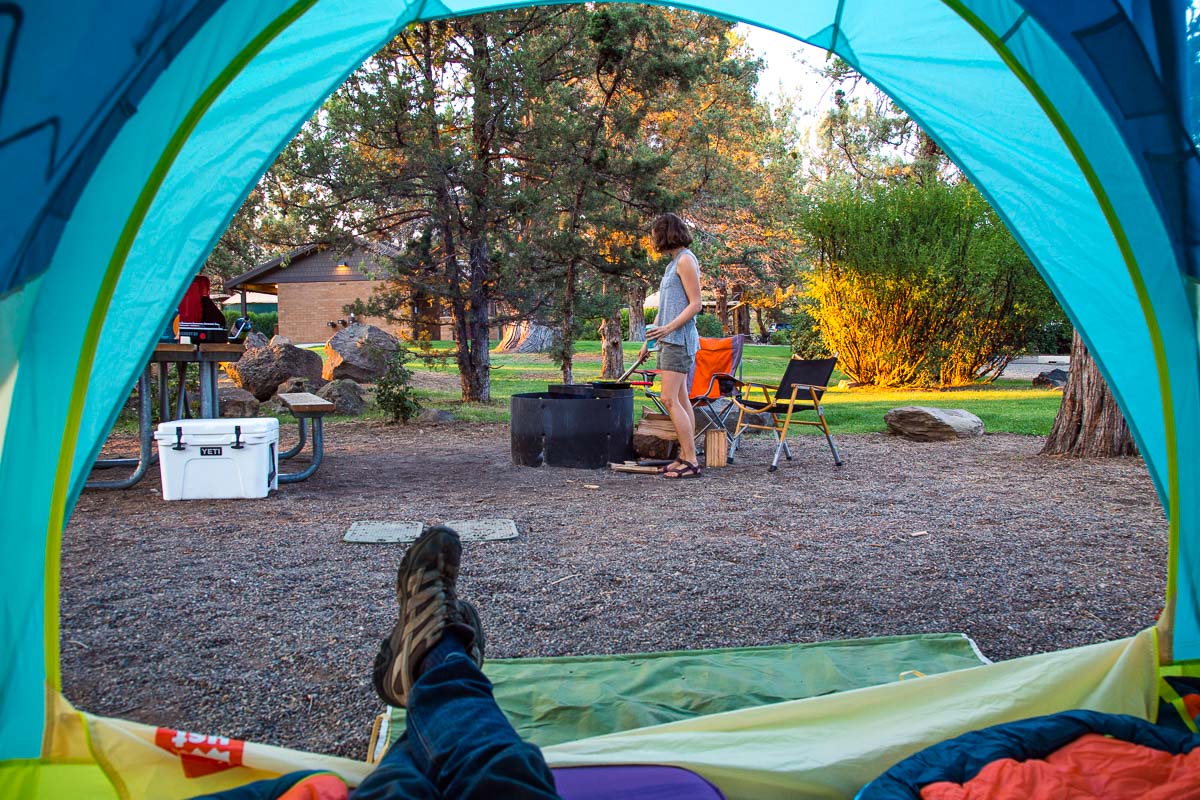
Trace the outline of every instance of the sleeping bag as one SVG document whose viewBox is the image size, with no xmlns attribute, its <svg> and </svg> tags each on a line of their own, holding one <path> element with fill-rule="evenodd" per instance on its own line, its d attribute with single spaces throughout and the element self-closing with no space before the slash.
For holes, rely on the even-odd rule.
<svg viewBox="0 0 1200 800">
<path fill-rule="evenodd" d="M 856 800 L 1090 800 L 1200 800 L 1200 735 L 1164 728 L 1134 717 L 1087 711 L 1071 711 L 989 727 L 942 742 L 905 759 L 864 788 Z"/>
</svg>

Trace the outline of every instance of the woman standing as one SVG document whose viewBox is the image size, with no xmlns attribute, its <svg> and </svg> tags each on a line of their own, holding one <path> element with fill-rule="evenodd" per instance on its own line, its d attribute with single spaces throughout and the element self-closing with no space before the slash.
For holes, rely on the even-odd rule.
<svg viewBox="0 0 1200 800">
<path fill-rule="evenodd" d="M 675 214 L 668 213 L 657 218 L 651 225 L 651 238 L 655 250 L 671 257 L 660 286 L 659 309 L 654 326 L 646 332 L 647 343 L 643 345 L 639 358 L 644 358 L 652 341 L 658 341 L 658 367 L 662 381 L 661 401 L 667 410 L 676 431 L 679 445 L 679 457 L 663 470 L 664 477 L 673 479 L 697 477 L 701 474 L 697 460 L 695 444 L 695 417 L 689 398 L 688 380 L 699 348 L 699 338 L 694 319 L 702 309 L 699 263 L 688 247 L 693 240 L 685 222 Z"/>
</svg>

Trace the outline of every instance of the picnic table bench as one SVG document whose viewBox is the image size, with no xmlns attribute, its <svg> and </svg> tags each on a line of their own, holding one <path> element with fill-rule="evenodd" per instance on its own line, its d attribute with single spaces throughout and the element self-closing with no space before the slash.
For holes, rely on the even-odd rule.
<svg viewBox="0 0 1200 800">
<path fill-rule="evenodd" d="M 293 483 L 305 480 L 313 475 L 323 461 L 323 432 L 322 421 L 324 416 L 331 413 L 336 409 L 334 404 L 314 394 L 306 392 L 280 393 L 278 398 L 298 420 L 299 432 L 299 441 L 294 447 L 285 452 L 280 452 L 280 461 L 292 458 L 299 454 L 306 445 L 307 439 L 305 420 L 309 420 L 309 426 L 312 430 L 313 451 L 311 464 L 303 470 L 292 473 L 280 473 L 278 477 L 279 483 Z"/>
</svg>

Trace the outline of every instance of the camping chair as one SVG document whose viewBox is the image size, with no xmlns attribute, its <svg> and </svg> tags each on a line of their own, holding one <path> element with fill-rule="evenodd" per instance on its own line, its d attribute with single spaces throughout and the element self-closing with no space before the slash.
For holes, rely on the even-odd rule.
<svg viewBox="0 0 1200 800">
<path fill-rule="evenodd" d="M 790 425 L 810 425 L 819 427 L 823 430 L 837 466 L 842 466 L 842 461 L 833 440 L 823 413 L 820 401 L 825 391 L 837 361 L 836 356 L 828 359 L 805 360 L 792 357 L 778 386 L 738 381 L 733 403 L 740 409 L 735 434 L 736 439 L 747 428 L 773 430 L 779 439 L 769 471 L 776 471 L 781 453 L 790 461 L 792 457 L 786 439 Z M 771 415 L 773 425 L 746 423 L 746 414 L 765 414 Z M 815 411 L 818 419 L 814 421 L 795 420 L 792 415 L 806 411 Z M 761 399 L 754 396 L 755 392 L 761 394 Z"/>
<path fill-rule="evenodd" d="M 719 429 L 724 431 L 729 447 L 729 460 L 733 457 L 737 437 L 730 431 L 727 421 L 735 409 L 732 402 L 721 408 L 715 404 L 721 398 L 732 399 L 741 375 L 741 362 L 745 338 L 742 334 L 724 338 L 700 338 L 700 345 L 689 379 L 689 399 L 697 419 L 695 434 L 698 440 L 708 430 Z M 661 401 L 661 392 L 652 389 L 658 370 L 640 371 L 645 377 L 644 393 L 657 407 L 665 415 L 667 410 Z"/>
</svg>

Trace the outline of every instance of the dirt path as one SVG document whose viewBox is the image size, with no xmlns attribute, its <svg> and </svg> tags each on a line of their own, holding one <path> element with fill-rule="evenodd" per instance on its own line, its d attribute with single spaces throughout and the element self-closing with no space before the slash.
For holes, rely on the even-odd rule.
<svg viewBox="0 0 1200 800">
<path fill-rule="evenodd" d="M 367 677 L 379 636 L 392 624 L 394 567 L 403 551 L 396 545 L 346 545 L 341 538 L 353 521 L 501 517 L 515 519 L 522 535 L 514 541 L 467 545 L 460 592 L 480 605 L 492 656 L 552 655 L 751 645 L 934 631 L 965 631 L 992 658 L 1001 659 L 1124 636 L 1152 624 L 1164 592 L 1167 531 L 1141 460 L 1071 461 L 1036 457 L 1041 439 L 1003 434 L 954 444 L 918 444 L 879 434 L 838 437 L 846 466 L 835 470 L 821 438 L 798 439 L 795 461 L 768 475 L 769 443 L 749 439 L 735 465 L 687 482 L 605 472 L 518 468 L 509 461 L 507 427 L 458 424 L 426 429 L 349 422 L 327 426 L 327 461 L 315 477 L 262 501 L 164 503 L 154 474 L 130 491 L 84 493 L 65 536 L 62 587 L 63 671 L 67 697 L 90 712 L 362 758 L 370 720 L 379 709 Z"/>
</svg>

